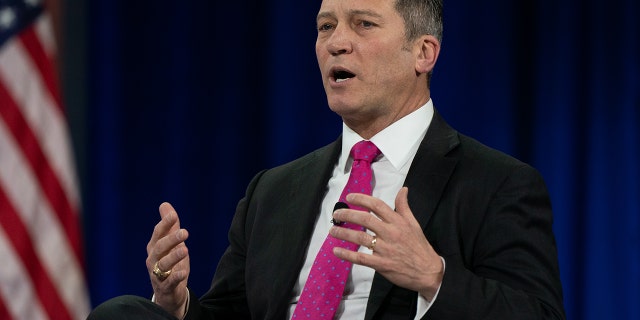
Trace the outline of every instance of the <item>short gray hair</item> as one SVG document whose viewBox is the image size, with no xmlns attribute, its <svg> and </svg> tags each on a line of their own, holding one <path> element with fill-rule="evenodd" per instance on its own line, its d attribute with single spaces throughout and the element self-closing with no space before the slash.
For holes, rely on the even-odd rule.
<svg viewBox="0 0 640 320">
<path fill-rule="evenodd" d="M 403 19 L 405 24 L 405 36 L 407 41 L 410 42 L 425 34 L 434 36 L 441 44 L 443 36 L 443 0 L 396 0 L 395 9 Z M 433 70 L 427 74 L 427 87 L 430 87 Z"/>
<path fill-rule="evenodd" d="M 405 21 L 405 32 L 408 41 L 414 40 L 420 36 L 426 34 L 432 35 L 442 42 L 443 32 L 443 7 L 442 0 L 396 0 L 395 8 Z"/>
</svg>

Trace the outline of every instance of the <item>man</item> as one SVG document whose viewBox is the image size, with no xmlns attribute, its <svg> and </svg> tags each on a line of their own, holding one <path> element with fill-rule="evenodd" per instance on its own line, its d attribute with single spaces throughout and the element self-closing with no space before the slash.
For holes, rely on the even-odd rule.
<svg viewBox="0 0 640 320">
<path fill-rule="evenodd" d="M 148 245 L 146 262 L 154 291 L 153 303 L 134 297 L 119 297 L 98 308 L 91 317 L 110 316 L 114 312 L 168 320 L 168 313 L 180 319 L 280 319 L 301 317 L 307 286 L 327 235 L 356 245 L 357 251 L 331 246 L 331 253 L 348 264 L 349 275 L 336 308 L 332 307 L 328 318 L 353 319 L 563 319 L 564 315 L 549 197 L 539 174 L 533 168 L 454 131 L 434 109 L 428 84 L 440 51 L 442 32 L 442 0 L 323 0 L 317 18 L 318 33 L 316 52 L 329 106 L 344 119 L 343 134 L 337 141 L 290 163 L 259 173 L 248 186 L 245 198 L 240 201 L 229 234 L 230 245 L 220 261 L 210 291 L 198 300 L 187 288 L 189 257 L 185 242 L 189 233 L 180 227 L 178 215 L 168 203 L 160 205 L 161 218 Z M 333 211 L 342 189 L 351 183 L 349 170 L 356 159 L 348 151 L 361 140 L 369 141 L 380 152 L 371 163 L 373 194 L 349 193 L 344 200 L 352 208 Z M 361 229 L 346 228 L 341 223 L 365 227 Z"/>
</svg>

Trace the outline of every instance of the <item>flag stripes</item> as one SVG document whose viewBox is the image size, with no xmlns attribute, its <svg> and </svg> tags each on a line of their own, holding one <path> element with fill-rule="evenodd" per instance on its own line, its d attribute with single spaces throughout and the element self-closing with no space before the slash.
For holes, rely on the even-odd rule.
<svg viewBox="0 0 640 320">
<path fill-rule="evenodd" d="M 19 38 L 22 44 L 32 58 L 31 61 L 33 61 L 39 72 L 39 75 L 43 81 L 49 93 L 53 98 L 57 107 L 61 108 L 62 104 L 59 92 L 59 88 L 57 88 L 57 82 L 54 77 L 56 74 L 53 69 L 53 65 L 47 56 L 42 45 L 37 37 L 33 26 L 26 29 L 20 34 Z"/>
<path fill-rule="evenodd" d="M 31 165 L 31 169 L 37 178 L 42 190 L 54 209 L 55 213 L 65 229 L 66 234 L 69 239 L 69 243 L 72 248 L 78 260 L 82 257 L 80 244 L 81 240 L 78 221 L 53 169 L 51 167 L 39 144 L 40 144 L 37 138 L 27 123 L 18 107 L 4 87 L 2 79 L 0 79 L 0 117 L 4 119 L 9 129 L 20 146 L 27 162 Z"/>
<path fill-rule="evenodd" d="M 4 79 L 11 80 L 5 83 L 10 86 L 9 91 L 13 93 L 15 99 L 37 136 L 43 143 L 45 153 L 52 163 L 54 168 L 59 172 L 61 181 L 73 203 L 79 202 L 76 184 L 76 178 L 68 142 L 68 137 L 65 117 L 61 106 L 56 103 L 47 92 L 50 92 L 44 84 L 38 70 L 34 65 L 33 60 L 24 49 L 23 41 L 9 41 L 3 48 L 4 52 L 0 57 L 0 75 L 4 75 Z M 43 27 L 37 27 L 43 23 L 40 21 L 35 28 L 38 39 L 52 37 L 51 32 L 45 32 Z M 47 51 L 52 49 L 50 44 L 44 47 L 49 57 L 48 62 L 53 59 Z M 43 68 L 51 71 L 54 68 Z M 41 41 L 42 44 L 49 41 Z M 55 84 L 49 87 L 57 87 Z"/>
<path fill-rule="evenodd" d="M 16 255 L 14 249 L 11 245 L 2 227 L 0 227 L 0 254 L 4 257 L 8 257 L 1 272 L 3 281 L 0 284 L 0 295 L 3 297 L 11 297 L 11 300 L 6 300 L 8 304 L 4 304 L 9 316 L 5 317 L 1 317 L 1 319 L 11 319 L 11 314 L 20 315 L 20 318 L 37 320 L 42 319 L 46 319 L 42 306 L 39 302 L 34 291 L 34 287 L 28 282 L 24 283 L 24 279 L 29 279 L 26 273 L 26 269 Z"/>
<path fill-rule="evenodd" d="M 0 45 L 0 256 L 3 266 L 0 270 L 0 319 L 84 319 L 89 312 L 89 301 L 84 276 L 82 238 L 79 214 L 80 200 L 67 126 L 58 86 L 54 65 L 55 43 L 48 16 L 42 13 L 33 23 Z"/>
<path fill-rule="evenodd" d="M 10 301 L 9 308 L 13 314 L 25 319 L 47 319 L 39 301 L 34 287 L 35 283 L 30 278 L 24 263 L 20 258 L 7 234 L 15 232 L 8 226 L 4 224 L 5 216 L 11 213 L 14 209 L 0 209 L 0 257 L 3 257 L 3 266 L 0 270 L 0 300 Z M 0 192 L 6 192 L 4 199 L 0 200 L 0 205 L 10 206 L 11 199 L 20 199 L 16 203 L 23 208 L 38 204 L 37 188 L 24 188 L 33 184 L 34 179 L 30 179 L 30 174 L 24 165 L 24 161 L 15 150 L 17 149 L 6 130 L 4 123 L 0 120 L 0 160 L 3 164 L 0 168 Z M 36 234 L 35 243 L 42 248 L 38 252 L 49 250 L 55 255 L 57 251 L 45 248 L 48 238 L 55 232 L 54 228 L 44 228 L 41 232 Z M 37 211 L 29 209 L 17 210 L 27 216 L 21 219 L 25 221 L 37 222 Z M 32 228 L 40 228 L 50 222 L 46 221 L 40 223 Z M 1 319 L 12 319 L 9 317 Z"/>
<path fill-rule="evenodd" d="M 9 311 L 6 308 L 6 307 L 1 299 L 0 300 L 0 319 L 9 319 L 10 317 Z"/>
<path fill-rule="evenodd" d="M 65 306 L 56 292 L 56 289 L 48 276 L 47 271 L 42 265 L 34 249 L 29 232 L 26 229 L 19 216 L 9 204 L 9 200 L 4 193 L 0 189 L 0 212 L 2 212 L 2 226 L 5 230 L 10 242 L 16 250 L 16 252 L 24 265 L 35 286 L 35 292 L 43 305 L 50 319 L 71 319 L 70 315 Z"/>
</svg>

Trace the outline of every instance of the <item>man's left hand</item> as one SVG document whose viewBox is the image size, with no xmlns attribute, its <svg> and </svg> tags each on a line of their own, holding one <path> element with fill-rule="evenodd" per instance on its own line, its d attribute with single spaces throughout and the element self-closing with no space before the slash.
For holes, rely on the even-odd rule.
<svg viewBox="0 0 640 320">
<path fill-rule="evenodd" d="M 368 212 L 348 209 L 341 209 L 334 212 L 334 218 L 338 220 L 357 224 L 374 233 L 375 237 L 364 231 L 353 230 L 336 226 L 331 228 L 330 233 L 333 237 L 352 242 L 373 249 L 372 254 L 351 251 L 343 248 L 336 247 L 333 251 L 336 257 L 361 265 L 371 267 L 391 282 L 401 287 L 419 292 L 427 301 L 432 301 L 442 281 L 444 270 L 443 262 L 426 238 L 419 224 L 408 205 L 408 189 L 404 186 L 398 193 L 395 200 L 395 211 L 378 198 L 362 194 L 351 194 L 347 196 L 347 201 L 351 204 L 365 208 L 372 212 Z"/>
</svg>

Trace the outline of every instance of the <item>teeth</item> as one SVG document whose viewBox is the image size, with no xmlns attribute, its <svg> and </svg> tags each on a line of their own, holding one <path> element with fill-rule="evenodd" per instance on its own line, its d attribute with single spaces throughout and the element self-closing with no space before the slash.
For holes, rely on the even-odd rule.
<svg viewBox="0 0 640 320">
<path fill-rule="evenodd" d="M 349 79 L 343 78 L 345 79 L 336 79 L 336 83 L 337 82 L 339 83 L 347 80 Z"/>
</svg>

